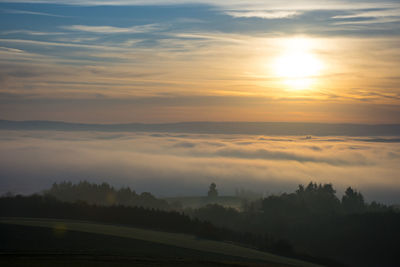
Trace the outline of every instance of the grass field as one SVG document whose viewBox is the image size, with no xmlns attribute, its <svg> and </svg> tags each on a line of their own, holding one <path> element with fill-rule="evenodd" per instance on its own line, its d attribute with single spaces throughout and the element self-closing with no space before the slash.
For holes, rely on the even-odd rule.
<svg viewBox="0 0 400 267">
<path fill-rule="evenodd" d="M 57 246 L 57 240 L 63 240 L 79 233 L 76 239 L 84 241 L 88 238 L 82 236 L 90 234 L 98 238 L 118 238 L 127 242 L 141 242 L 141 245 L 127 244 L 112 247 L 111 251 L 113 255 L 119 255 L 119 257 L 130 255 L 139 256 L 145 256 L 146 259 L 154 259 L 156 257 L 158 261 L 164 258 L 171 260 L 168 256 L 174 254 L 176 250 L 180 251 L 177 256 L 180 259 L 197 259 L 196 264 L 201 260 L 215 260 L 218 262 L 234 262 L 238 264 L 242 264 L 247 261 L 253 264 L 261 263 L 265 266 L 268 262 L 270 266 L 316 266 L 309 263 L 270 254 L 228 243 L 199 239 L 190 235 L 155 231 L 123 226 L 76 221 L 49 219 L 25 218 L 0 218 L 0 222 L 2 226 L 27 227 L 31 229 L 47 230 L 47 239 L 56 239 L 54 246 Z M 95 254 L 104 256 L 110 250 L 106 247 L 111 243 L 106 244 L 102 242 L 94 242 L 98 250 Z M 37 259 L 38 255 L 40 256 L 40 249 L 36 249 L 34 244 L 26 244 L 25 252 L 29 252 L 26 248 L 32 247 L 35 257 L 28 256 L 29 259 Z M 7 253 L 11 253 L 12 247 L 3 244 L 1 248 L 3 254 L 1 260 L 7 260 Z M 69 250 L 61 246 L 59 251 L 71 251 L 76 256 L 76 246 L 70 244 Z M 91 256 L 87 256 L 86 250 L 85 255 L 81 255 L 77 262 L 88 261 Z M 129 253 L 130 246 L 135 247 L 134 253 Z M 151 262 L 145 262 L 143 266 L 152 266 Z M 200 265 L 210 266 L 213 264 L 209 263 Z M 180 261 L 172 265 L 179 265 Z M 141 247 L 141 252 L 136 249 Z M 101 252 L 102 247 L 106 251 Z M 135 267 L 141 265 L 135 263 Z M 94 247 L 89 244 L 88 247 Z M 190 263 L 193 267 L 195 264 Z M 169 264 L 161 264 L 166 266 Z"/>
</svg>

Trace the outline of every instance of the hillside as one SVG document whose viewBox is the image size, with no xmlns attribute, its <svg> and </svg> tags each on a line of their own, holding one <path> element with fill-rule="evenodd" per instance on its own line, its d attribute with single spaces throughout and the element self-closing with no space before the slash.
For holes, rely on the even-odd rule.
<svg viewBox="0 0 400 267">
<path fill-rule="evenodd" d="M 5 227 L 9 231 L 4 231 L 7 235 L 2 236 L 1 244 L 8 244 L 6 248 L 2 248 L 3 252 L 15 252 L 15 250 L 27 252 L 21 242 L 13 249 L 7 238 L 13 240 L 12 233 L 18 234 L 18 238 L 21 238 L 21 233 L 25 232 L 24 236 L 27 243 L 30 237 L 34 231 L 46 229 L 51 229 L 50 234 L 42 235 L 38 238 L 34 240 L 40 244 L 46 244 L 41 251 L 37 245 L 26 244 L 26 248 L 32 253 L 36 255 L 40 254 L 53 253 L 62 251 L 72 253 L 80 252 L 85 255 L 92 255 L 100 252 L 104 255 L 108 254 L 121 256 L 132 255 L 142 258 L 148 257 L 153 258 L 157 257 L 157 261 L 171 260 L 171 257 L 177 259 L 201 259 L 213 262 L 236 262 L 239 264 L 252 264 L 263 263 L 273 264 L 270 266 L 317 266 L 301 261 L 287 258 L 239 246 L 234 244 L 201 239 L 191 235 L 164 232 L 116 225 L 85 222 L 81 221 L 48 219 L 28 218 L 7 218 L 4 217 L 0 219 L 2 231 L 5 230 L 4 225 L 13 226 L 15 227 Z M 132 240 L 135 240 L 136 244 L 130 252 L 129 246 L 125 245 L 118 248 L 118 246 L 112 246 L 112 242 L 101 243 L 101 249 L 96 251 L 96 246 L 93 246 L 88 240 L 93 237 L 98 238 L 99 234 L 103 239 L 104 236 L 115 237 Z M 76 239 L 77 243 L 87 243 L 90 245 L 85 249 L 75 244 L 71 245 L 69 250 L 65 247 L 60 246 L 58 251 L 53 245 L 50 250 L 50 245 L 54 243 L 54 240 L 47 240 L 56 238 L 61 242 L 66 242 L 66 238 L 74 238 L 75 232 L 86 233 Z M 25 226 L 24 231 L 14 226 Z M 87 239 L 85 234 L 96 234 Z M 144 241 L 148 246 L 146 247 L 139 243 Z M 55 247 L 59 246 L 58 241 L 56 241 Z M 141 251 L 137 251 L 137 247 L 141 247 Z M 3 260 L 8 260 L 3 257 Z"/>
</svg>

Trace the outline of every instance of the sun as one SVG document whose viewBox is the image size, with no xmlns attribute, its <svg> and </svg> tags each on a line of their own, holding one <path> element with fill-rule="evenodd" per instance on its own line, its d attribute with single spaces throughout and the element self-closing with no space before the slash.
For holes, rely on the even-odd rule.
<svg viewBox="0 0 400 267">
<path fill-rule="evenodd" d="M 311 89 L 314 84 L 317 77 L 321 73 L 322 63 L 312 51 L 312 45 L 310 40 L 302 38 L 301 39 L 295 38 L 293 39 L 285 40 L 283 52 L 275 59 L 274 66 L 275 74 L 285 86 L 285 88 L 295 90 L 302 90 Z"/>
</svg>

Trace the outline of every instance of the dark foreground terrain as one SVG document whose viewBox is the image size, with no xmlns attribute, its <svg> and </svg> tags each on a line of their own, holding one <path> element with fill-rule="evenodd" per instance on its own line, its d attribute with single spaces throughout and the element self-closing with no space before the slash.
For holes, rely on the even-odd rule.
<svg viewBox="0 0 400 267">
<path fill-rule="evenodd" d="M 52 228 L 0 223 L 0 266 L 275 266 L 293 266 L 292 264 L 276 263 L 244 257 L 240 257 L 191 249 L 130 238 L 121 237 L 67 230 L 63 228 Z"/>
<path fill-rule="evenodd" d="M 44 195 L 20 196 L 21 195 L 0 197 L 0 223 L 30 227 L 45 227 L 52 235 L 31 236 L 31 231 L 24 236 L 23 231 L 2 229 L 1 233 L 15 234 L 7 240 L 1 240 L 3 256 L 7 253 L 34 253 L 42 256 L 50 250 L 60 247 L 53 253 L 63 253 L 57 260 L 69 253 L 67 260 L 78 258 L 80 262 L 112 256 L 122 260 L 140 260 L 141 264 L 151 264 L 164 265 L 192 265 L 231 264 L 241 265 L 268 264 L 273 263 L 282 266 L 310 266 L 309 262 L 317 263 L 325 266 L 398 266 L 398 249 L 400 214 L 397 208 L 374 202 L 366 203 L 361 193 L 349 187 L 340 200 L 331 184 L 318 184 L 310 182 L 307 186 L 300 185 L 296 192 L 270 196 L 243 203 L 243 208 L 239 210 L 217 204 L 209 204 L 196 209 L 180 209 L 163 200 L 157 199 L 149 193 L 137 194 L 128 188 L 116 190 L 106 184 L 94 185 L 85 182 L 75 185 L 68 183 L 56 184 Z M 108 240 L 98 241 L 81 248 L 89 239 L 84 236 L 89 233 L 106 238 L 105 235 L 131 240 L 123 242 L 151 242 L 146 250 L 146 245 L 122 244 L 111 246 L 112 242 Z M 65 243 L 74 231 L 86 233 L 69 247 Z M 107 205 L 106 199 L 114 199 L 112 203 Z M 44 242 L 44 249 L 36 242 Z M 22 248 L 17 248 L 11 244 L 19 244 Z M 139 203 L 147 206 L 135 206 Z M 25 238 L 20 242 L 17 238 Z"/>
</svg>

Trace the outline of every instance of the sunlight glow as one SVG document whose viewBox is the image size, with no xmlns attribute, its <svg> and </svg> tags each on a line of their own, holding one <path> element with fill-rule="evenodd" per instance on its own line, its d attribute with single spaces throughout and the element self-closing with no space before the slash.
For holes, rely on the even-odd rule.
<svg viewBox="0 0 400 267">
<path fill-rule="evenodd" d="M 312 44 L 311 40 L 302 38 L 293 38 L 285 41 L 284 46 L 285 47 L 282 53 L 275 59 L 274 66 L 276 76 L 279 77 L 282 82 L 288 89 L 297 90 L 301 90 L 310 89 L 315 82 L 317 76 L 321 73 L 322 63 L 312 51 Z"/>
</svg>

